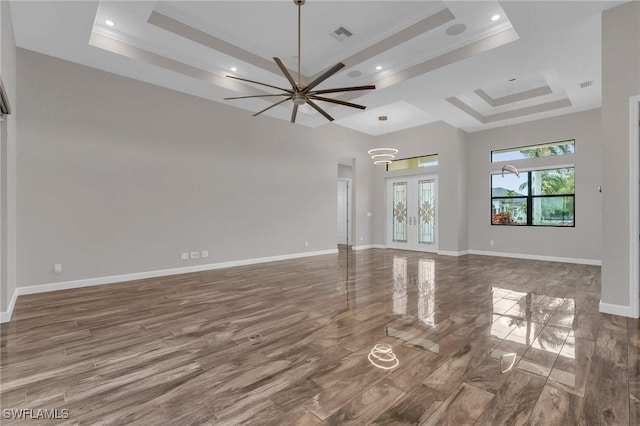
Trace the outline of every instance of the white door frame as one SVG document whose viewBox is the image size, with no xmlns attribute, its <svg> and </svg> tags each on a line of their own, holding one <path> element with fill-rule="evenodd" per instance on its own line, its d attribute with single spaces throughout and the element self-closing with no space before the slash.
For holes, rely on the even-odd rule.
<svg viewBox="0 0 640 426">
<path fill-rule="evenodd" d="M 640 143 L 640 96 L 632 96 L 630 99 L 629 131 L 630 167 L 630 186 L 629 190 L 630 210 L 630 238 L 629 243 L 630 265 L 630 308 L 632 317 L 637 318 L 640 316 L 640 244 Z"/>
<path fill-rule="evenodd" d="M 352 230 L 352 179 L 348 178 L 338 178 L 337 181 L 347 181 L 347 245 L 353 245 Z"/>
<path fill-rule="evenodd" d="M 430 250 L 418 250 L 418 251 L 438 253 L 439 229 L 439 218 L 438 214 L 439 208 L 439 189 L 438 174 L 434 173 L 420 174 L 419 173 L 406 175 L 389 177 L 385 178 L 384 194 L 385 218 L 385 246 L 388 248 L 394 248 L 394 244 L 392 241 L 390 224 L 392 223 L 392 219 L 390 217 L 388 194 L 389 181 L 407 179 L 433 179 L 435 182 L 435 198 L 436 202 L 435 221 L 435 241 L 433 247 L 425 246 Z M 411 248 L 400 248 L 406 250 L 415 250 Z"/>
</svg>

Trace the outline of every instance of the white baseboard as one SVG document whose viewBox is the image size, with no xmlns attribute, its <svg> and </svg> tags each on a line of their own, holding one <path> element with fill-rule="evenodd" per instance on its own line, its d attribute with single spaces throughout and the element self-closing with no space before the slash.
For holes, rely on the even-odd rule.
<svg viewBox="0 0 640 426">
<path fill-rule="evenodd" d="M 353 250 L 355 251 L 371 249 L 385 249 L 387 248 L 386 245 L 374 244 L 370 244 L 372 245 L 365 245 L 357 246 L 353 246 Z"/>
<path fill-rule="evenodd" d="M 285 260 L 338 253 L 338 248 L 318 251 L 297 253 L 291 254 L 249 259 L 183 267 L 135 273 L 93 278 L 68 281 L 17 287 L 12 301 L 13 305 L 18 295 L 24 295 L 77 288 L 130 281 L 151 278 L 204 271 L 256 264 Z M 3 323 L 6 313 L 2 313 Z M 7 321 L 9 321 L 11 315 L 9 313 Z"/>
<path fill-rule="evenodd" d="M 573 258 L 550 256 L 537 255 L 501 252 L 486 251 L 480 250 L 468 250 L 467 254 L 481 255 L 490 256 L 512 258 L 532 260 L 536 260 L 556 262 L 591 265 L 598 266 L 602 266 L 602 261 L 595 259 L 589 259 Z"/>
<path fill-rule="evenodd" d="M 15 289 L 8 306 L 7 311 L 1 312 L 0 313 L 0 323 L 5 323 L 10 321 L 15 305 L 18 296 L 18 292 L 17 289 Z"/>
<path fill-rule="evenodd" d="M 604 313 L 615 315 L 623 316 L 633 318 L 638 318 L 633 316 L 631 307 L 629 306 L 613 304 L 607 303 L 600 301 L 599 306 L 599 312 Z"/>
<path fill-rule="evenodd" d="M 468 250 L 458 251 L 459 252 L 454 251 L 438 250 L 437 254 L 440 255 L 448 256 L 452 256 L 456 257 L 463 256 L 469 254 Z"/>
</svg>

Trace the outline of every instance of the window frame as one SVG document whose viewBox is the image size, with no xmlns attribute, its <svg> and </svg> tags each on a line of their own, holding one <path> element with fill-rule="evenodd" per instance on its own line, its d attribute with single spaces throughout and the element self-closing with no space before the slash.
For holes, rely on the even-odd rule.
<svg viewBox="0 0 640 426">
<path fill-rule="evenodd" d="M 556 228 L 575 228 L 576 224 L 575 215 L 576 215 L 575 192 L 575 165 L 561 165 L 557 166 L 544 166 L 540 168 L 533 168 L 519 171 L 522 173 L 527 173 L 527 194 L 515 196 L 493 196 L 493 176 L 501 174 L 498 172 L 490 172 L 490 190 L 491 194 L 490 211 L 490 226 L 497 226 L 533 227 Z M 559 198 L 562 197 L 573 197 L 573 225 L 545 225 L 533 223 L 533 200 L 536 198 Z M 552 170 L 559 170 L 561 169 L 573 169 L 574 173 L 574 186 L 573 193 L 565 194 L 532 195 L 532 178 L 533 172 L 542 172 Z M 526 223 L 520 224 L 502 223 L 494 223 L 493 218 L 493 200 L 498 200 L 521 199 L 525 199 L 526 207 L 527 211 L 526 216 Z"/>
</svg>

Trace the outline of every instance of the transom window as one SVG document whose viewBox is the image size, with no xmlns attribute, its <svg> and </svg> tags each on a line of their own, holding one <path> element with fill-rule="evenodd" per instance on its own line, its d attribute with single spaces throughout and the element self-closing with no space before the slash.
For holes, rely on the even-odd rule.
<svg viewBox="0 0 640 426">
<path fill-rule="evenodd" d="M 518 176 L 510 173 L 506 174 L 497 173 L 491 175 L 492 186 L 491 195 L 491 225 L 541 226 L 575 227 L 575 170 L 572 166 L 563 168 L 521 171 Z"/>
<path fill-rule="evenodd" d="M 491 161 L 495 162 L 520 160 L 524 159 L 546 157 L 573 154 L 575 151 L 575 140 L 562 141 L 528 146 L 491 151 Z"/>
<path fill-rule="evenodd" d="M 402 159 L 395 160 L 391 163 L 387 165 L 387 171 L 399 170 L 417 168 L 423 167 L 438 166 L 438 154 L 433 154 L 431 155 Z"/>
</svg>

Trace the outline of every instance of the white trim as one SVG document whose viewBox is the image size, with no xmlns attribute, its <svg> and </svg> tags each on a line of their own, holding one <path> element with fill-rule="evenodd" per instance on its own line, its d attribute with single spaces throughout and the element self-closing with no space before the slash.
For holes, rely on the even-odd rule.
<svg viewBox="0 0 640 426">
<path fill-rule="evenodd" d="M 600 301 L 599 306 L 599 312 L 604 313 L 628 317 L 635 318 L 632 314 L 632 309 L 630 306 L 611 304 Z"/>
<path fill-rule="evenodd" d="M 34 285 L 19 287 L 15 288 L 18 295 L 23 295 L 85 287 L 158 277 L 219 269 L 263 263 L 307 257 L 339 253 L 337 248 L 327 250 L 297 253 L 291 254 L 249 259 L 216 263 L 143 272 L 94 278 Z"/>
<path fill-rule="evenodd" d="M 7 311 L 1 312 L 0 313 L 0 323 L 5 323 L 10 321 L 15 305 L 18 295 L 18 289 L 16 288 L 11 299 L 7 308 Z"/>
<path fill-rule="evenodd" d="M 640 110 L 640 96 L 630 97 L 629 120 L 629 166 L 630 180 L 629 191 L 630 213 L 629 218 L 630 222 L 629 243 L 630 266 L 629 277 L 629 296 L 630 304 L 629 308 L 631 317 L 636 318 L 640 317 L 640 277 L 639 273 L 640 267 L 639 252 L 640 238 L 640 215 L 639 208 L 640 186 L 640 151 L 639 146 L 640 136 L 639 132 Z"/>
<path fill-rule="evenodd" d="M 366 245 L 354 246 L 351 248 L 355 251 L 371 249 L 385 249 L 387 248 L 386 245 L 376 244 L 372 244 L 370 245 Z"/>
<path fill-rule="evenodd" d="M 347 245 L 353 245 L 353 228 L 352 224 L 353 220 L 352 209 L 352 195 L 353 197 L 352 188 L 352 178 L 342 178 L 338 177 L 337 181 L 347 181 Z"/>
<path fill-rule="evenodd" d="M 469 252 L 468 250 L 458 251 L 452 251 L 438 250 L 437 253 L 439 255 L 448 256 L 452 256 L 456 257 L 463 256 L 469 254 Z"/>
<path fill-rule="evenodd" d="M 601 260 L 593 259 L 571 258 L 563 257 L 549 256 L 526 254 L 502 252 L 498 252 L 478 250 L 468 250 L 468 254 L 512 258 L 532 260 L 536 260 L 556 262 L 601 266 L 602 262 Z"/>
</svg>

